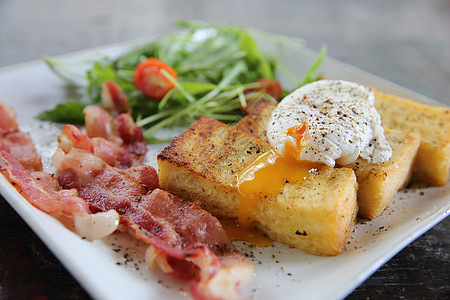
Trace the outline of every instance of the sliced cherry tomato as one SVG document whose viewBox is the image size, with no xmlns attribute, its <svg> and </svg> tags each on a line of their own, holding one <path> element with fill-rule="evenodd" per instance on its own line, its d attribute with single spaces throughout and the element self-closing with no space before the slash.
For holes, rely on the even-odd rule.
<svg viewBox="0 0 450 300">
<path fill-rule="evenodd" d="M 174 84 L 165 77 L 161 72 L 161 70 L 165 70 L 175 79 L 177 79 L 177 75 L 175 71 L 172 67 L 160 60 L 155 58 L 149 58 L 139 64 L 135 69 L 133 78 L 135 86 L 144 94 L 152 98 L 160 100 L 166 95 L 166 93 L 174 87 Z"/>
</svg>

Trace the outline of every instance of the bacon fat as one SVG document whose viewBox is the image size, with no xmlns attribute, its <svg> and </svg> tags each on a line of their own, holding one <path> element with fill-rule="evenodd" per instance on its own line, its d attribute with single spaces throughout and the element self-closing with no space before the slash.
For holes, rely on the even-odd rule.
<svg viewBox="0 0 450 300">
<path fill-rule="evenodd" d="M 100 162 L 93 154 L 83 150 L 73 149 L 66 153 L 60 152 L 54 159 L 54 163 L 59 172 L 58 179 L 63 188 L 75 188 L 81 197 L 91 205 L 91 210 L 105 211 L 113 208 L 121 215 L 121 222 L 127 231 L 151 246 L 154 255 L 153 260 L 162 270 L 178 278 L 194 280 L 191 289 L 197 299 L 219 299 L 225 295 L 218 295 L 217 291 L 236 297 L 238 288 L 245 284 L 251 276 L 253 268 L 252 264 L 240 253 L 236 249 L 228 239 L 221 225 L 217 219 L 204 210 L 196 203 L 188 202 L 157 188 L 157 182 L 152 182 L 148 174 L 141 176 L 143 172 L 148 172 L 151 167 L 139 169 L 121 170 Z M 238 269 L 241 275 L 233 278 L 224 274 L 233 275 Z M 147 180 L 136 180 L 143 177 Z M 154 181 L 158 180 L 155 175 Z"/>
<path fill-rule="evenodd" d="M 103 138 L 94 142 L 99 144 L 98 146 L 108 147 L 110 152 L 114 152 L 114 158 L 115 164 L 108 163 L 114 166 L 126 169 L 132 166 L 136 166 L 141 164 L 147 151 L 147 146 L 141 128 L 137 126 L 131 116 L 131 108 L 129 107 L 128 100 L 119 87 L 115 82 L 109 81 L 103 84 L 102 99 L 101 105 L 92 105 L 88 106 L 84 109 L 86 134 L 89 138 Z M 114 151 L 112 143 L 115 144 L 116 148 Z M 107 146 L 105 140 L 111 142 Z"/>
<path fill-rule="evenodd" d="M 57 178 L 42 171 L 41 161 L 29 136 L 19 131 L 13 110 L 0 102 L 0 171 L 11 183 L 32 205 L 56 218 L 66 225 L 74 226 L 77 232 L 91 239 L 101 238 L 116 230 L 120 218 L 121 228 L 149 245 L 146 254 L 147 265 L 156 265 L 163 271 L 177 278 L 192 280 L 191 295 L 196 299 L 236 299 L 240 288 L 246 285 L 253 273 L 253 266 L 230 242 L 218 220 L 194 202 L 187 202 L 159 188 L 158 177 L 156 169 L 140 164 L 147 150 L 141 129 L 132 120 L 122 94 L 111 84 L 105 86 L 110 92 L 107 104 L 109 111 L 99 107 L 89 107 L 85 110 L 87 131 L 91 136 L 86 136 L 74 125 L 65 125 L 59 139 L 59 147 L 52 160 L 59 173 Z"/>
<path fill-rule="evenodd" d="M 115 231 L 118 224 L 118 216 L 114 216 L 114 213 L 100 214 L 95 216 L 91 215 L 88 204 L 83 199 L 79 198 L 75 189 L 66 190 L 61 188 L 56 178 L 52 175 L 42 171 L 42 166 L 40 158 L 31 139 L 27 134 L 20 132 L 15 121 L 15 113 L 11 108 L 0 102 L 0 117 L 1 121 L 0 138 L 0 171 L 5 177 L 28 202 L 42 211 L 51 215 L 69 227 L 73 227 L 80 235 L 85 236 L 89 239 L 94 239 L 101 238 Z M 90 226 L 89 223 L 97 223 L 97 226 Z"/>
<path fill-rule="evenodd" d="M 15 120 L 16 115 L 13 109 L 5 104 L 0 102 L 0 150 L 9 153 L 18 160 L 25 169 L 32 171 L 38 171 L 42 170 L 41 160 L 35 149 L 34 145 L 28 134 L 19 131 L 18 125 Z"/>
</svg>

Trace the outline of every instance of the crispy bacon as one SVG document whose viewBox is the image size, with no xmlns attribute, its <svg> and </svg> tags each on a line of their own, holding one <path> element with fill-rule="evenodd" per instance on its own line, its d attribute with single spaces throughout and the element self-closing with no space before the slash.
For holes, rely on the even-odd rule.
<svg viewBox="0 0 450 300">
<path fill-rule="evenodd" d="M 248 281 L 252 274 L 253 266 L 243 255 L 239 253 L 227 238 L 218 220 L 194 203 L 188 202 L 157 188 L 156 175 L 152 181 L 148 173 L 150 168 L 123 170 L 111 167 L 87 151 L 72 148 L 67 154 L 60 150 L 54 157 L 54 164 L 59 172 L 58 180 L 64 188 L 76 188 L 81 196 L 91 205 L 91 210 L 105 211 L 113 208 L 120 214 L 122 223 L 127 231 L 150 245 L 148 252 L 149 264 L 154 263 L 164 271 L 178 278 L 193 279 L 191 290 L 196 299 L 214 299 L 237 297 L 237 290 Z"/>
<path fill-rule="evenodd" d="M 34 145 L 31 139 L 28 134 L 17 131 L 3 134 L 0 134 L 0 148 L 2 151 L 10 153 L 12 156 L 16 157 L 23 167 L 29 170 L 34 171 L 38 171 L 42 170 L 42 166 L 40 157 L 37 153 L 35 149 Z"/>
<path fill-rule="evenodd" d="M 30 172 L 24 168 L 20 162 L 8 152 L 0 151 L 0 171 L 24 198 L 28 200 L 31 204 L 40 210 L 54 217 L 67 226 L 74 229 L 82 236 L 84 236 L 91 240 L 105 237 L 115 231 L 118 225 L 118 215 L 114 212 L 107 212 L 103 214 L 91 215 L 88 204 L 84 200 L 77 196 L 77 191 L 74 189 L 61 189 L 57 179 L 50 174 L 42 171 L 38 171 Z"/>
<path fill-rule="evenodd" d="M 86 133 L 89 138 L 102 138 L 115 144 L 123 151 L 116 150 L 115 157 L 119 159 L 116 164 L 111 165 L 122 168 L 127 168 L 141 164 L 144 157 L 147 151 L 147 146 L 141 128 L 137 126 L 131 116 L 131 110 L 128 104 L 128 100 L 116 83 L 110 81 L 103 84 L 102 99 L 102 105 L 91 105 L 84 108 Z M 104 142 L 100 142 L 104 146 Z"/>
<path fill-rule="evenodd" d="M 0 170 L 3 174 L 23 196 L 33 205 L 46 213 L 65 212 L 72 215 L 81 216 L 90 213 L 87 204 L 81 199 L 73 198 L 77 193 L 75 189 L 69 191 L 65 191 L 59 195 L 61 189 L 56 178 L 47 173 L 40 171 L 30 173 L 9 153 L 2 151 L 0 153 Z M 54 198 L 60 198 L 61 201 L 54 201 Z"/>
<path fill-rule="evenodd" d="M 88 137 L 100 137 L 113 142 L 120 145 L 122 141 L 113 131 L 112 124 L 112 117 L 109 112 L 98 105 L 89 105 L 83 110 L 85 117 L 85 125 L 86 133 Z"/>
<path fill-rule="evenodd" d="M 40 158 L 31 139 L 27 134 L 20 132 L 15 121 L 15 114 L 13 109 L 0 102 L 0 171 L 5 177 L 25 199 L 38 209 L 51 215 L 59 220 L 64 224 L 70 227 L 74 227 L 79 234 L 85 236 L 89 239 L 94 239 L 101 238 L 115 231 L 118 224 L 118 216 L 113 213 L 102 214 L 95 216 L 91 215 L 89 207 L 85 201 L 77 196 L 77 192 L 75 189 L 65 190 L 61 188 L 56 178 L 49 174 L 42 171 L 42 166 Z M 91 225 L 94 223 L 98 225 Z"/>
<path fill-rule="evenodd" d="M 0 102 L 0 150 L 9 153 L 17 159 L 25 169 L 32 171 L 38 171 L 42 170 L 41 159 L 37 153 L 33 143 L 28 134 L 20 132 L 17 124 L 15 120 L 15 113 L 13 109 L 5 104 Z"/>
<path fill-rule="evenodd" d="M 135 157 L 135 160 L 141 162 L 145 155 L 147 151 L 147 147 L 141 128 L 136 125 L 132 119 L 131 115 L 127 114 L 119 114 L 113 121 L 114 127 L 118 135 L 121 139 L 123 143 L 123 147 L 131 154 Z"/>
<path fill-rule="evenodd" d="M 18 126 L 15 120 L 16 117 L 15 112 L 12 107 L 10 107 L 5 104 L 1 102 L 0 103 L 0 132 L 5 131 L 18 131 Z"/>
<path fill-rule="evenodd" d="M 102 100 L 102 104 L 107 110 L 112 111 L 119 113 L 131 113 L 131 109 L 128 103 L 128 99 L 124 94 L 119 85 L 113 81 L 105 81 L 102 86 L 102 92 L 101 96 Z"/>
<path fill-rule="evenodd" d="M 121 230 L 125 230 L 149 245 L 146 254 L 146 261 L 149 266 L 156 265 L 163 271 L 177 278 L 192 280 L 191 293 L 195 299 L 238 299 L 238 290 L 249 281 L 253 272 L 253 266 L 230 242 L 218 220 L 201 208 L 197 203 L 187 202 L 169 193 L 159 189 L 158 176 L 155 169 L 149 166 L 139 165 L 146 152 L 146 146 L 140 128 L 136 126 L 128 113 L 109 114 L 104 110 L 93 107 L 87 109 L 87 122 L 100 137 L 87 137 L 77 127 L 70 125 L 65 126 L 59 139 L 60 146 L 53 157 L 53 163 L 59 172 L 57 179 L 50 174 L 40 171 L 42 166 L 39 159 L 37 167 L 27 161 L 23 153 L 30 153 L 39 158 L 29 137 L 18 131 L 14 112 L 7 107 L 0 106 L 0 127 L 0 171 L 31 204 L 61 221 L 89 239 L 101 238 L 115 231 L 118 225 L 120 216 Z M 112 100 L 113 106 L 117 106 L 117 100 Z"/>
<path fill-rule="evenodd" d="M 85 118 L 85 125 L 87 137 L 98 140 L 94 143 L 109 149 L 109 151 L 114 158 L 115 163 L 110 165 L 122 168 L 128 168 L 132 166 L 140 165 L 147 151 L 147 146 L 141 130 L 134 122 L 129 114 L 120 114 L 112 119 L 108 112 L 101 107 L 92 105 L 84 108 Z M 109 140 L 109 143 L 104 142 Z M 103 140 L 98 141 L 99 138 Z"/>
<path fill-rule="evenodd" d="M 102 159 L 107 163 L 112 166 L 119 167 L 117 168 L 126 169 L 138 163 L 133 158 L 133 156 L 122 147 L 120 147 L 116 144 L 108 140 L 101 138 L 94 137 L 90 139 L 94 150 L 94 154 Z"/>
<path fill-rule="evenodd" d="M 69 152 L 71 148 L 81 149 L 89 152 L 100 158 L 108 164 L 114 166 L 124 169 L 130 168 L 133 164 L 133 156 L 124 148 L 119 146 L 115 143 L 100 137 L 89 138 L 82 133 L 80 129 L 73 125 L 68 124 L 63 127 L 61 134 L 58 138 L 58 145 L 65 153 Z"/>
</svg>

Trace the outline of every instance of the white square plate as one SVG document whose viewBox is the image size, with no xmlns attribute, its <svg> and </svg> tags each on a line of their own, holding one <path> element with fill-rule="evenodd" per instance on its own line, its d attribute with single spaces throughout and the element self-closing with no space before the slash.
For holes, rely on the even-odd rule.
<svg viewBox="0 0 450 300">
<path fill-rule="evenodd" d="M 245 243 L 236 243 L 239 249 L 248 255 L 255 264 L 255 276 L 242 293 L 243 298 L 266 299 L 342 299 L 399 251 L 449 214 L 450 202 L 450 185 L 423 189 L 412 188 L 399 192 L 388 209 L 377 220 L 357 223 L 344 253 L 336 257 L 315 257 L 277 243 L 265 248 L 255 247 Z M 4 178 L 0 175 L 0 190 L 2 195 L 35 232 L 92 297 L 99 299 L 186 299 L 188 295 L 188 285 L 174 280 L 156 270 L 148 270 L 143 262 L 144 246 L 122 234 L 115 234 L 104 240 L 92 242 L 84 240 L 63 226 L 58 221 L 36 209 L 20 196 Z M 15 108 L 21 129 L 30 133 L 43 157 L 49 157 L 54 151 L 57 131 L 49 129 L 34 118 L 38 113 L 74 96 L 72 91 L 67 89 L 66 82 L 56 75 L 41 61 L 24 64 L 0 69 L 0 99 Z M 386 92 L 409 98 L 423 103 L 440 104 L 434 101 L 367 73 L 327 57 L 322 67 L 323 74 L 329 77 L 360 82 Z M 262 50 L 279 56 L 281 62 L 300 76 L 314 60 L 316 53 L 305 48 L 292 48 L 260 40 Z M 139 40 L 68 55 L 61 57 L 62 60 L 75 61 L 88 55 L 99 52 L 115 57 L 143 41 Z M 147 163 L 156 166 L 156 155 L 164 145 L 151 145 Z M 48 143 L 49 138 L 54 144 Z"/>
</svg>

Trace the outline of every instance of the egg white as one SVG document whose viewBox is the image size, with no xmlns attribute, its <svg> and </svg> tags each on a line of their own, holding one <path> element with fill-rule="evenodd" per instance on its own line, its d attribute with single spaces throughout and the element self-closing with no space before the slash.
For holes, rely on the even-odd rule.
<svg viewBox="0 0 450 300">
<path fill-rule="evenodd" d="M 273 113 L 267 129 L 268 140 L 277 153 L 281 155 L 285 155 L 286 143 L 290 142 L 297 147 L 297 141 L 286 133 L 288 129 L 295 126 L 307 125 L 310 138 L 303 143 L 297 155 L 301 160 L 317 162 L 322 162 L 330 166 L 345 165 L 353 162 L 360 156 L 370 162 L 379 163 L 389 160 L 392 154 L 392 150 L 384 135 L 384 130 L 381 124 L 380 116 L 374 106 L 375 97 L 369 88 L 357 83 L 340 80 L 320 80 L 299 88 L 287 96 L 278 104 Z"/>
</svg>

